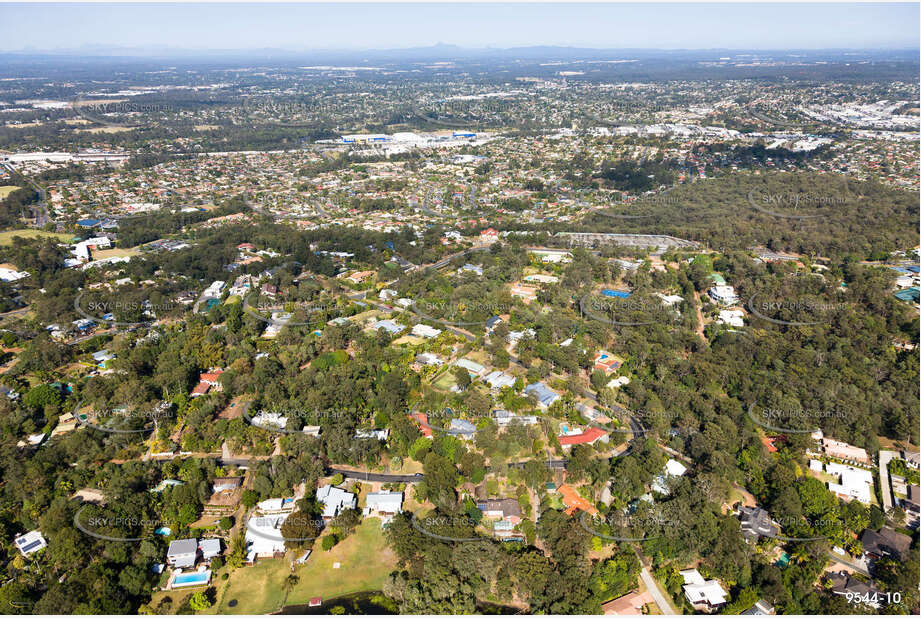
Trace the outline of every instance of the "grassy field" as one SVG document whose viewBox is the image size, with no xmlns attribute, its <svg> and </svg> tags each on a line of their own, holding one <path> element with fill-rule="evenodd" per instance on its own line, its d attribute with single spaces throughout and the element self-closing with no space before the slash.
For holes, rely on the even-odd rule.
<svg viewBox="0 0 921 618">
<path fill-rule="evenodd" d="M 5 185 L 0 187 L 0 200 L 4 199 L 10 195 L 14 191 L 20 187 L 13 185 Z"/>
<path fill-rule="evenodd" d="M 0 246 L 7 246 L 12 244 L 12 237 L 17 236 L 27 238 L 47 237 L 54 238 L 62 242 L 68 242 L 74 236 L 70 234 L 65 234 L 42 231 L 42 230 L 27 229 L 23 230 L 0 231 Z"/>
<path fill-rule="evenodd" d="M 306 564 L 295 569 L 300 581 L 289 595 L 286 604 L 291 605 L 307 604 L 311 597 L 318 596 L 327 599 L 359 592 L 380 590 L 389 574 L 396 566 L 396 556 L 387 545 L 380 527 L 380 520 L 376 518 L 366 518 L 353 534 L 327 552 L 321 550 L 318 542 Z M 340 569 L 332 569 L 335 562 L 341 563 Z"/>
<path fill-rule="evenodd" d="M 280 609 L 284 593 L 282 587 L 286 577 L 290 573 L 288 560 L 282 559 L 257 560 L 255 565 L 238 569 L 232 572 L 226 582 L 218 580 L 218 600 L 208 613 L 257 614 L 266 614 Z M 227 606 L 230 600 L 236 600 L 238 604 L 234 607 Z"/>
<path fill-rule="evenodd" d="M 112 257 L 127 257 L 139 255 L 140 251 L 136 249 L 132 249 L 112 248 L 114 249 L 99 250 L 93 251 L 93 259 L 102 259 Z"/>
<path fill-rule="evenodd" d="M 450 369 L 443 374 L 431 385 L 435 388 L 441 390 L 448 390 L 458 382 Z"/>
<path fill-rule="evenodd" d="M 206 613 L 233 614 L 262 614 L 277 611 L 283 602 L 287 605 L 307 604 L 312 596 L 332 598 L 357 592 L 380 590 L 385 580 L 396 564 L 396 557 L 386 545 L 380 526 L 380 519 L 370 518 L 364 520 L 354 533 L 327 553 L 317 544 L 306 564 L 297 567 L 295 572 L 300 581 L 285 600 L 283 585 L 290 572 L 290 561 L 286 559 L 259 559 L 254 566 L 242 568 L 232 572 L 226 581 L 217 580 L 218 597 L 216 604 Z M 340 569 L 331 568 L 334 562 L 340 562 Z M 230 600 L 238 601 L 235 607 L 229 607 Z"/>
</svg>

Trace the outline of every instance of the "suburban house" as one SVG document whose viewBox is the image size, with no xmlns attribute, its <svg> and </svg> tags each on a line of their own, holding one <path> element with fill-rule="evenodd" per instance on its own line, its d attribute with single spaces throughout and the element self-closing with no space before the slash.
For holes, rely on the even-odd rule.
<svg viewBox="0 0 921 618">
<path fill-rule="evenodd" d="M 220 555 L 221 553 L 221 541 L 217 538 L 199 539 L 198 546 L 198 550 L 201 554 L 202 560 L 209 560 Z"/>
<path fill-rule="evenodd" d="M 775 608 L 769 603 L 763 599 L 761 599 L 750 608 L 740 613 L 740 615 L 775 615 Z"/>
<path fill-rule="evenodd" d="M 717 579 L 705 580 L 696 569 L 680 571 L 685 581 L 683 588 L 686 598 L 695 610 L 711 612 L 726 604 L 727 594 Z"/>
<path fill-rule="evenodd" d="M 561 397 L 541 382 L 538 382 L 533 384 L 526 386 L 524 390 L 525 395 L 529 395 L 533 394 L 537 401 L 538 406 L 542 409 L 546 409 Z"/>
<path fill-rule="evenodd" d="M 474 361 L 464 358 L 457 360 L 455 365 L 466 370 L 472 379 L 484 374 L 486 370 L 484 366 Z"/>
<path fill-rule="evenodd" d="M 494 371 L 483 378 L 489 385 L 492 390 L 499 390 L 502 388 L 508 388 L 514 386 L 515 382 L 515 377 L 500 371 Z"/>
<path fill-rule="evenodd" d="M 337 516 L 341 511 L 349 509 L 355 509 L 357 505 L 357 500 L 355 495 L 332 485 L 327 485 L 316 489 L 316 500 L 323 503 L 324 507 L 322 516 L 324 520 L 330 520 Z"/>
<path fill-rule="evenodd" d="M 410 417 L 419 423 L 419 430 L 423 437 L 431 438 L 433 435 L 433 431 L 429 423 L 427 414 L 419 412 L 410 415 Z"/>
<path fill-rule="evenodd" d="M 383 329 L 393 336 L 405 330 L 405 327 L 389 319 L 376 322 L 369 327 L 372 330 L 376 331 L 380 329 Z"/>
<path fill-rule="evenodd" d="M 47 546 L 47 543 L 40 531 L 41 530 L 34 530 L 15 537 L 14 543 L 22 555 L 26 556 L 39 551 Z"/>
<path fill-rule="evenodd" d="M 639 615 L 644 614 L 643 609 L 647 604 L 655 603 L 651 594 L 648 590 L 642 593 L 634 591 L 605 603 L 601 607 L 603 615 Z"/>
<path fill-rule="evenodd" d="M 759 507 L 740 506 L 739 514 L 742 532 L 744 537 L 749 541 L 756 542 L 763 536 L 767 536 L 771 537 L 776 536 L 776 531 L 767 511 Z"/>
<path fill-rule="evenodd" d="M 285 553 L 284 539 L 280 529 L 290 513 L 271 515 L 253 515 L 246 524 L 245 541 L 247 555 L 246 559 L 248 563 L 253 563 L 257 557 L 272 558 Z"/>
<path fill-rule="evenodd" d="M 599 441 L 607 443 L 609 439 L 608 433 L 601 429 L 596 427 L 591 427 L 580 433 L 572 433 L 565 435 L 558 436 L 558 440 L 562 448 L 568 449 L 575 445 L 582 444 L 592 445 Z"/>
<path fill-rule="evenodd" d="M 872 503 L 873 477 L 872 472 L 851 466 L 830 462 L 825 465 L 826 473 L 839 477 L 839 483 L 829 482 L 828 489 L 846 501 L 856 499 L 865 504 Z"/>
<path fill-rule="evenodd" d="M 523 425 L 536 425 L 538 421 L 538 417 L 531 415 L 517 415 L 505 410 L 497 409 L 498 410 L 493 410 L 492 415 L 497 424 L 497 426 L 501 428 L 517 422 Z"/>
<path fill-rule="evenodd" d="M 503 322 L 502 318 L 499 316 L 493 316 L 488 319 L 485 323 L 487 333 L 492 334 L 496 327 Z"/>
<path fill-rule="evenodd" d="M 877 532 L 869 528 L 862 533 L 861 540 L 866 555 L 873 559 L 888 557 L 902 562 L 908 558 L 911 544 L 911 537 L 899 533 L 888 527 L 884 527 Z"/>
<path fill-rule="evenodd" d="M 738 328 L 744 327 L 744 312 L 739 309 L 731 309 L 729 310 L 720 310 L 717 322 L 723 324 L 733 327 Z"/>
<path fill-rule="evenodd" d="M 214 479 L 212 486 L 212 493 L 230 492 L 234 491 L 242 486 L 243 477 L 218 477 Z"/>
<path fill-rule="evenodd" d="M 880 591 L 876 588 L 852 577 L 845 570 L 839 573 L 833 573 L 828 576 L 828 580 L 832 585 L 831 589 L 833 593 L 844 596 L 848 596 L 857 602 L 878 609 L 882 606 L 876 599 L 880 596 Z"/>
<path fill-rule="evenodd" d="M 474 438 L 476 431 L 476 427 L 471 422 L 464 419 L 452 418 L 449 427 L 449 433 L 466 440 L 471 440 Z"/>
<path fill-rule="evenodd" d="M 348 275 L 345 279 L 354 284 L 359 284 L 366 280 L 374 275 L 374 271 L 360 271 Z"/>
<path fill-rule="evenodd" d="M 656 477 L 652 484 L 652 489 L 656 492 L 665 495 L 670 493 L 666 483 L 667 479 L 675 477 L 679 477 L 684 475 L 687 469 L 683 464 L 673 459 L 669 459 L 666 463 L 664 472 Z"/>
<path fill-rule="evenodd" d="M 289 514 L 295 510 L 296 506 L 295 498 L 272 498 L 261 501 L 256 505 L 260 512 L 265 515 L 285 514 Z"/>
<path fill-rule="evenodd" d="M 564 484 L 557 488 L 562 497 L 562 502 L 567 508 L 565 513 L 570 516 L 579 510 L 584 511 L 595 517 L 599 513 L 592 503 L 582 497 L 574 487 Z"/>
<path fill-rule="evenodd" d="M 607 375 L 617 370 L 622 364 L 620 360 L 610 353 L 604 350 L 601 350 L 596 353 L 594 360 L 594 368 L 603 371 Z"/>
<path fill-rule="evenodd" d="M 216 387 L 216 390 L 220 390 L 219 378 L 223 371 L 222 369 L 216 369 L 209 372 L 200 374 L 200 383 L 192 390 L 191 397 L 197 397 L 208 393 L 211 388 Z"/>
<path fill-rule="evenodd" d="M 539 289 L 537 286 L 518 283 L 514 283 L 509 290 L 512 297 L 521 299 L 525 304 L 529 304 L 537 298 L 537 293 Z"/>
<path fill-rule="evenodd" d="M 382 521 L 382 525 L 390 523 L 395 515 L 399 513 L 402 509 L 403 493 L 399 492 L 382 491 L 369 493 L 366 499 L 366 505 L 363 511 L 364 516 L 371 516 L 380 517 Z"/>
<path fill-rule="evenodd" d="M 421 353 L 416 355 L 415 362 L 423 366 L 440 366 L 444 364 L 444 360 L 436 354 L 432 353 Z"/>
<path fill-rule="evenodd" d="M 816 440 L 822 452 L 826 455 L 833 458 L 860 463 L 869 464 L 870 460 L 868 453 L 865 449 L 840 441 L 829 438 L 825 436 L 821 429 L 811 433 L 811 437 Z"/>
<path fill-rule="evenodd" d="M 492 228 L 488 228 L 482 231 L 479 236 L 481 242 L 494 242 L 498 239 L 499 235 L 498 231 Z"/>
<path fill-rule="evenodd" d="M 520 523 L 522 518 L 522 514 L 519 502 L 515 499 L 507 498 L 502 499 L 497 498 L 478 501 L 476 505 L 485 517 L 507 520 L 516 525 Z"/>
<path fill-rule="evenodd" d="M 425 338 L 432 338 L 436 337 L 444 331 L 434 328 L 424 324 L 416 324 L 411 331 L 412 335 Z"/>
<path fill-rule="evenodd" d="M 386 441 L 389 435 L 389 429 L 357 429 L 355 435 L 355 439 L 376 439 L 379 441 Z"/>
<path fill-rule="evenodd" d="M 739 302 L 739 299 L 733 286 L 725 285 L 717 285 L 710 288 L 707 293 L 710 298 L 716 302 L 723 305 L 733 305 Z"/>
<path fill-rule="evenodd" d="M 178 568 L 190 568 L 194 566 L 196 562 L 198 553 L 198 543 L 197 539 L 191 538 L 171 541 L 169 545 L 166 558 L 169 565 Z"/>
</svg>

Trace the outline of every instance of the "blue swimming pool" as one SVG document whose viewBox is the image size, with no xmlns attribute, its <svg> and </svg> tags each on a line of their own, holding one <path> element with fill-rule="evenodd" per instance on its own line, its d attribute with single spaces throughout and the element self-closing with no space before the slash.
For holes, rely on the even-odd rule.
<svg viewBox="0 0 921 618">
<path fill-rule="evenodd" d="M 211 573 L 210 569 L 202 572 L 184 573 L 176 575 L 173 581 L 173 587 L 177 587 L 199 585 L 207 584 L 210 579 Z"/>
<path fill-rule="evenodd" d="M 154 530 L 154 534 L 162 536 L 170 536 L 171 534 L 171 529 L 168 527 L 160 527 Z"/>
<path fill-rule="evenodd" d="M 618 290 L 602 289 L 602 295 L 609 297 L 626 298 L 630 296 L 630 292 L 622 291 Z"/>
</svg>

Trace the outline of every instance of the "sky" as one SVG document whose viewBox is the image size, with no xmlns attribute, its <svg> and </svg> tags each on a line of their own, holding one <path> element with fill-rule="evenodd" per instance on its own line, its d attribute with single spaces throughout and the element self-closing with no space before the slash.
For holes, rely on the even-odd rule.
<svg viewBox="0 0 921 618">
<path fill-rule="evenodd" d="M 217 4 L 134 4 L 70 3 L 0 4 L 0 51 L 48 51 L 96 47 L 169 48 L 195 50 L 241 50 L 275 48 L 294 50 L 329 49 L 382 49 L 416 47 L 443 43 L 475 48 L 550 45 L 602 48 L 695 49 L 817 49 L 840 48 L 877 49 L 917 49 L 919 45 L 919 3 L 711 4 L 479 4 Z"/>
</svg>

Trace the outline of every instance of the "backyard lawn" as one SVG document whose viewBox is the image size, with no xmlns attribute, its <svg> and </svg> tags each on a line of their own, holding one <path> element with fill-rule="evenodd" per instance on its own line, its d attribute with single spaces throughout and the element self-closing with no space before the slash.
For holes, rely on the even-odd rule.
<svg viewBox="0 0 921 618">
<path fill-rule="evenodd" d="M 73 236 L 72 234 L 64 234 L 32 229 L 25 229 L 23 230 L 12 230 L 0 232 L 0 246 L 12 245 L 12 237 L 18 236 L 28 239 L 39 237 L 39 236 L 53 238 L 61 242 L 69 242 Z"/>
<path fill-rule="evenodd" d="M 289 595 L 286 604 L 291 605 L 307 604 L 311 597 L 318 596 L 327 599 L 363 591 L 378 591 L 396 564 L 396 556 L 387 545 L 380 527 L 380 519 L 367 517 L 352 535 L 332 548 L 329 553 L 322 551 L 319 542 L 305 564 L 295 569 L 300 581 Z M 335 562 L 340 562 L 340 569 L 332 569 Z"/>
<path fill-rule="evenodd" d="M 280 609 L 284 597 L 283 584 L 290 571 L 289 562 L 285 559 L 257 559 L 256 564 L 233 571 L 225 582 L 219 580 L 217 584 L 218 594 L 217 603 L 206 613 L 235 614 L 266 614 Z M 238 603 L 232 608 L 227 604 L 233 599 Z"/>
<path fill-rule="evenodd" d="M 385 580 L 396 564 L 396 556 L 386 545 L 378 518 L 366 518 L 350 537 L 335 546 L 329 553 L 322 551 L 318 542 L 306 564 L 297 567 L 295 572 L 299 579 L 298 585 L 291 591 L 286 600 L 283 585 L 290 572 L 290 561 L 286 559 L 259 559 L 254 566 L 234 570 L 227 581 L 217 580 L 218 599 L 213 608 L 204 613 L 237 614 L 263 614 L 278 611 L 282 605 L 306 605 L 311 597 L 318 596 L 328 599 L 357 592 L 380 590 Z M 331 567 L 336 561 L 342 564 L 338 570 Z M 232 599 L 238 603 L 233 607 L 228 606 Z"/>
</svg>

